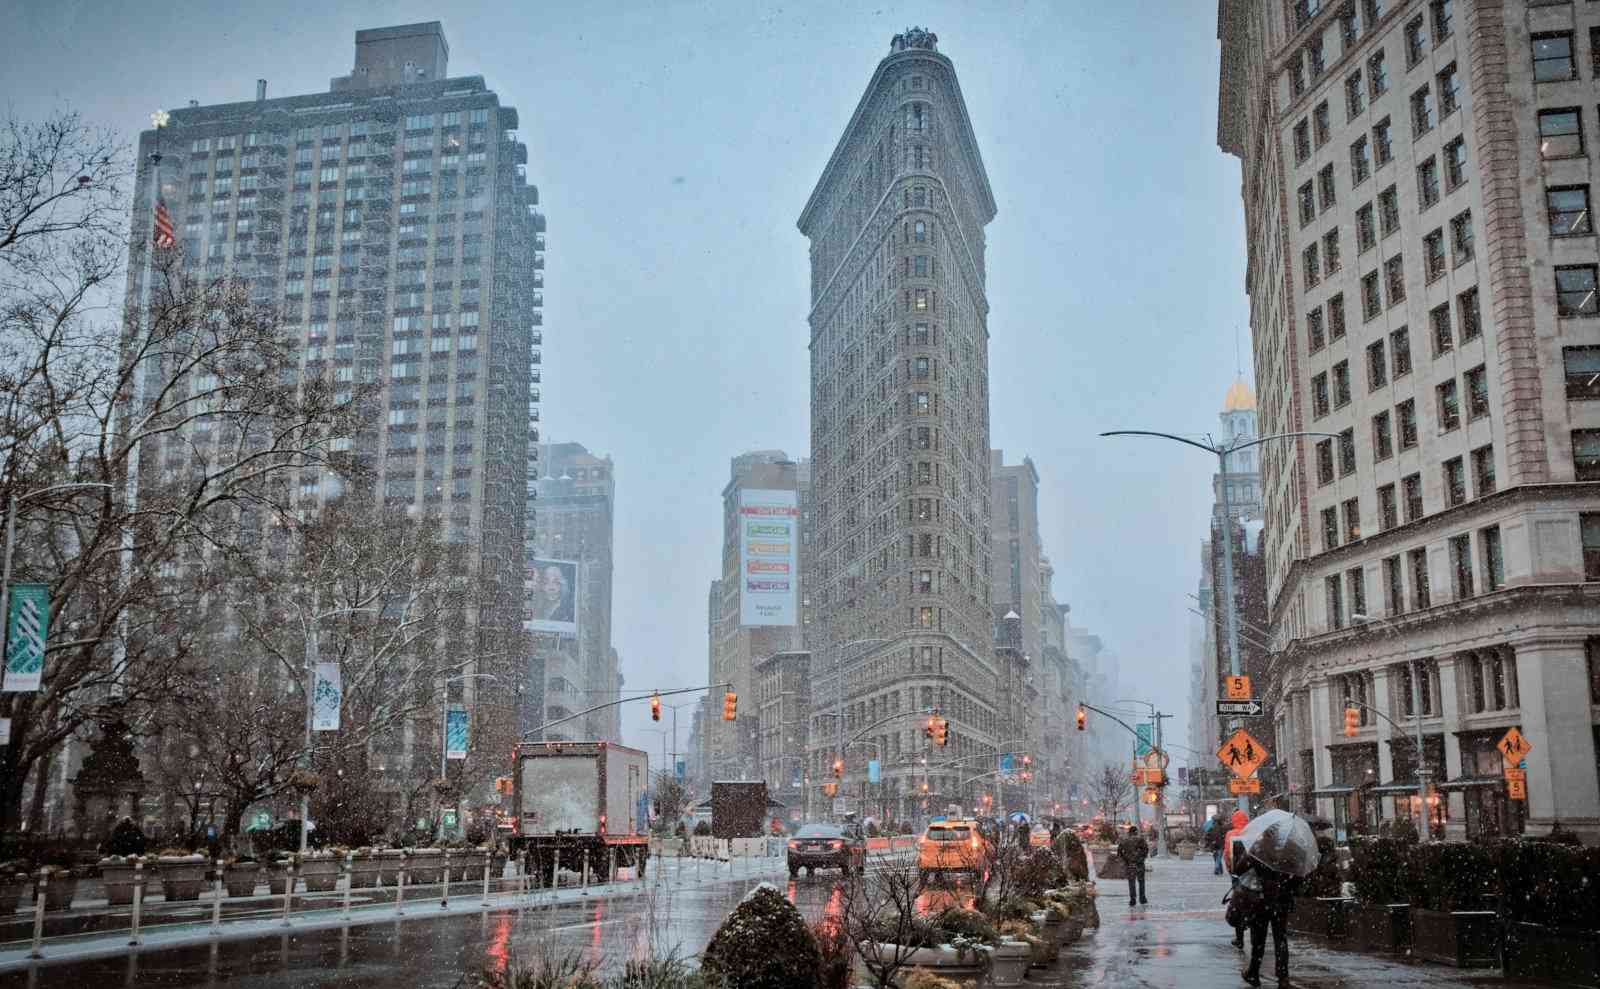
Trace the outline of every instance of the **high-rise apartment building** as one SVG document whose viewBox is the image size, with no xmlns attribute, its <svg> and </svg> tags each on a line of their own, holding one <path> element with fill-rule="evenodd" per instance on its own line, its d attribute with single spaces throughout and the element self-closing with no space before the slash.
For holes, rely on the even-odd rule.
<svg viewBox="0 0 1600 989">
<path fill-rule="evenodd" d="M 806 601 L 806 528 L 803 521 L 810 508 L 810 464 L 792 460 L 783 450 L 759 450 L 732 457 L 729 480 L 723 489 L 722 576 L 715 584 L 708 670 L 711 684 L 727 683 L 740 700 L 740 716 L 732 722 L 721 719 L 721 692 L 711 691 L 712 712 L 702 724 L 707 733 L 708 769 L 714 779 L 763 779 L 755 666 L 776 654 L 802 651 L 809 611 Z M 788 584 L 777 596 L 787 598 L 793 611 L 772 618 L 754 613 L 751 582 L 764 580 L 765 575 Z M 778 502 L 786 502 L 792 514 L 788 536 L 762 535 L 769 516 L 752 514 Z M 788 777 L 766 779 L 771 790 L 788 786 Z M 746 566 L 784 568 L 779 572 L 746 573 Z M 764 549 L 783 550 L 765 555 Z"/>
<path fill-rule="evenodd" d="M 539 443 L 535 452 L 545 474 L 537 482 L 538 526 L 525 562 L 526 588 L 524 626 L 532 635 L 534 656 L 544 670 L 543 705 L 547 722 L 620 698 L 621 681 L 617 655 L 611 644 L 613 589 L 613 551 L 615 504 L 615 471 L 611 457 L 594 457 L 581 443 Z M 620 741 L 619 709 L 613 707 L 551 729 L 545 738 Z"/>
<path fill-rule="evenodd" d="M 478 608 L 449 638 L 463 656 L 521 655 L 517 615 L 521 578 L 516 549 L 524 540 L 530 361 L 541 322 L 544 219 L 524 173 L 527 151 L 514 135 L 519 117 L 477 76 L 449 77 L 448 48 L 439 22 L 357 31 L 353 71 L 332 81 L 328 92 L 267 99 L 265 80 L 258 81 L 254 100 L 173 109 L 164 128 L 142 132 L 132 229 L 151 230 L 156 181 L 190 272 L 205 279 L 231 275 L 246 283 L 252 301 L 281 307 L 282 325 L 303 349 L 301 375 L 351 387 L 357 383 L 380 384 L 381 417 L 367 430 L 330 441 L 372 470 L 381 498 L 440 516 L 450 541 L 465 544 L 479 587 Z M 480 679 L 449 684 L 450 700 L 485 714 L 515 716 L 512 692 L 479 689 Z M 315 501 L 330 494 L 322 477 L 300 477 L 298 497 Z M 130 277 L 130 297 L 140 296 L 138 265 Z M 494 666 L 504 680 L 515 666 Z M 159 170 L 148 164 L 159 149 Z"/>
<path fill-rule="evenodd" d="M 814 505 L 808 586 L 817 617 L 811 631 L 813 659 L 812 779 L 832 778 L 829 766 L 853 735 L 877 745 L 886 800 L 908 816 L 921 806 L 923 722 L 912 714 L 937 706 L 950 721 L 950 757 L 994 754 L 999 724 L 991 640 L 988 348 L 984 229 L 996 209 L 952 62 L 937 51 L 935 35 L 916 28 L 894 37 L 889 55 L 880 62 L 799 219 L 798 227 L 811 241 L 811 437 Z M 841 797 L 861 793 L 871 747 L 862 745 L 843 753 L 847 768 Z M 953 771 L 929 779 L 931 796 L 959 797 Z"/>
<path fill-rule="evenodd" d="M 1590 194 L 1597 157 L 1594 49 L 1600 8 L 1585 2 L 1465 0 L 1260 3 L 1220 2 L 1219 146 L 1240 158 L 1249 255 L 1247 273 L 1262 433 L 1326 433 L 1262 447 L 1266 584 L 1281 692 L 1272 743 L 1287 766 L 1296 801 L 1345 827 L 1426 812 L 1434 830 L 1449 836 L 1547 830 L 1554 822 L 1600 836 L 1600 776 L 1595 708 L 1600 697 L 1600 394 L 1600 307 Z M 1525 760 L 1526 799 L 1513 799 L 1496 745 L 1513 726 L 1534 743 Z M 1416 795 L 1419 721 L 1429 796 Z M 1345 708 L 1358 710 L 1355 736 L 1343 734 Z"/>
<path fill-rule="evenodd" d="M 1002 717 L 999 742 L 1003 751 L 1033 752 L 1039 747 L 1041 729 L 1038 674 L 1042 656 L 1044 603 L 1040 586 L 1043 552 L 1038 527 L 1038 473 L 1030 457 L 1024 457 L 1021 464 L 1005 465 L 1002 449 L 990 453 L 990 473 L 992 516 L 990 586 L 996 647 L 1009 638 L 1003 624 L 1008 615 L 1016 615 L 1015 647 L 997 648 L 998 702 Z"/>
</svg>

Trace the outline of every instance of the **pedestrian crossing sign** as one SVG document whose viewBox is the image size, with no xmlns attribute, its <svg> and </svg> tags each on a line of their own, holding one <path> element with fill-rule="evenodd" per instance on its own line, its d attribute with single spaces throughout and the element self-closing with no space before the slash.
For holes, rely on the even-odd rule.
<svg viewBox="0 0 1600 989">
<path fill-rule="evenodd" d="M 1236 730 L 1222 745 L 1217 751 L 1217 755 L 1222 764 L 1238 778 L 1243 779 L 1250 777 L 1268 757 L 1268 752 L 1263 745 L 1242 728 Z"/>
</svg>

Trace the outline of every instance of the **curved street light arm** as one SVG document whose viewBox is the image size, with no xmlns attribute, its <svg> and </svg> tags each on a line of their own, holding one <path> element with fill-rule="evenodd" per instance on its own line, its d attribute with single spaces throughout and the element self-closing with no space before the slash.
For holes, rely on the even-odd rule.
<svg viewBox="0 0 1600 989">
<path fill-rule="evenodd" d="M 1154 431 L 1134 430 L 1116 430 L 1099 433 L 1100 437 L 1121 436 L 1146 436 L 1170 439 L 1205 451 L 1216 456 L 1223 451 L 1214 446 L 1200 443 L 1177 435 Z"/>
<path fill-rule="evenodd" d="M 1271 435 L 1258 438 L 1248 442 L 1217 449 L 1217 453 L 1232 453 L 1265 443 L 1272 440 L 1313 436 L 1338 439 L 1338 434 L 1319 431 L 1299 431 Z"/>
</svg>

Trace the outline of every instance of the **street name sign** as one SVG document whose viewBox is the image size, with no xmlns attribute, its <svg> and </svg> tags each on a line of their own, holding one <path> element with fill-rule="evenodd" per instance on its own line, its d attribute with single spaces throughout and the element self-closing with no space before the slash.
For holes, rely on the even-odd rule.
<svg viewBox="0 0 1600 989">
<path fill-rule="evenodd" d="M 1259 767 L 1267 758 L 1269 753 L 1262 744 L 1242 728 L 1236 730 L 1217 751 L 1218 760 L 1237 777 L 1243 779 L 1252 776 Z"/>
<path fill-rule="evenodd" d="M 1240 700 L 1217 700 L 1216 705 L 1216 711 L 1219 716 L 1261 716 L 1264 712 L 1264 705 L 1257 699 Z"/>
</svg>

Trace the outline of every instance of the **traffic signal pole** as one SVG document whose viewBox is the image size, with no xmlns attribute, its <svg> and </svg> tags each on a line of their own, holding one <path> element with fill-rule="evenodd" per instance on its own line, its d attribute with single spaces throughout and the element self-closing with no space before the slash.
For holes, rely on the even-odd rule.
<svg viewBox="0 0 1600 989">
<path fill-rule="evenodd" d="M 662 697 L 688 693 L 698 693 L 710 690 L 731 688 L 732 683 L 724 682 L 691 688 L 682 688 L 671 690 L 654 692 L 607 702 L 541 725 L 522 734 L 525 741 L 532 735 L 539 734 L 549 729 L 586 716 L 595 712 L 635 701 L 650 699 L 655 700 Z"/>
</svg>

